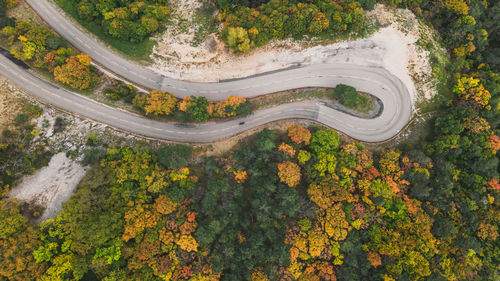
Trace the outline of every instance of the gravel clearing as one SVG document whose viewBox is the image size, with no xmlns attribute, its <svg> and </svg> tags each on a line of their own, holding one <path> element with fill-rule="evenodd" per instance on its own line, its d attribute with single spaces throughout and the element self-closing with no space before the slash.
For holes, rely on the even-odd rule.
<svg viewBox="0 0 500 281">
<path fill-rule="evenodd" d="M 65 153 L 59 153 L 54 155 L 50 161 L 48 166 L 44 167 L 36 172 L 35 174 L 24 177 L 19 185 L 10 192 L 9 195 L 22 201 L 25 201 L 32 204 L 36 204 L 45 208 L 45 209 L 38 221 L 43 221 L 47 219 L 55 217 L 62 209 L 63 203 L 69 199 L 74 192 L 78 184 L 85 174 L 86 168 L 82 166 L 77 162 L 66 157 Z"/>
</svg>

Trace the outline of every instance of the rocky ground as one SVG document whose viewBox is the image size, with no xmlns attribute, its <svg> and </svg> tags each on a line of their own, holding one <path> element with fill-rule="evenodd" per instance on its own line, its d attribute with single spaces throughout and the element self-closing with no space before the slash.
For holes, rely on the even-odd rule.
<svg viewBox="0 0 500 281">
<path fill-rule="evenodd" d="M 37 171 L 33 174 L 23 177 L 11 191 L 9 195 L 20 200 L 44 208 L 39 221 L 53 217 L 62 209 L 62 205 L 74 192 L 78 183 L 85 173 L 87 167 L 82 166 L 79 162 L 82 157 L 84 149 L 88 148 L 87 141 L 88 137 L 93 135 L 102 143 L 111 143 L 132 145 L 141 139 L 111 129 L 106 126 L 65 113 L 48 106 L 46 106 L 27 96 L 4 78 L 0 75 L 0 130 L 8 128 L 17 114 L 22 113 L 27 104 L 33 104 L 42 108 L 43 114 L 31 121 L 40 132 L 27 149 L 43 144 L 47 149 L 56 153 L 52 158 L 49 165 Z"/>
<path fill-rule="evenodd" d="M 64 151 L 54 155 L 47 166 L 39 170 L 35 174 L 25 176 L 17 187 L 12 190 L 9 195 L 19 200 L 40 206 L 45 209 L 37 221 L 43 221 L 47 219 L 55 217 L 62 209 L 63 202 L 67 201 L 75 191 L 78 184 L 85 174 L 87 169 L 75 161 L 67 157 Z"/>
</svg>

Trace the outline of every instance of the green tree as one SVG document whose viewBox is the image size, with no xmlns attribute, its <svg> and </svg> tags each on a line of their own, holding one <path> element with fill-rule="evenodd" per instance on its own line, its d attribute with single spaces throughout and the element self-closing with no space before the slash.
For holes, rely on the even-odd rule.
<svg viewBox="0 0 500 281">
<path fill-rule="evenodd" d="M 266 128 L 257 134 L 257 140 L 256 147 L 257 145 L 257 150 L 263 152 L 269 152 L 275 148 L 276 146 L 275 141 L 277 137 L 276 133 L 273 131 Z"/>
<path fill-rule="evenodd" d="M 319 154 L 321 152 L 329 153 L 333 153 L 337 151 L 339 147 L 339 138 L 338 133 L 332 130 L 320 130 L 312 134 L 310 141 L 309 149 L 315 154 Z"/>
<path fill-rule="evenodd" d="M 236 113 L 237 115 L 242 117 L 246 117 L 252 114 L 253 110 L 252 109 L 251 103 L 248 100 L 243 103 L 240 104 L 236 109 Z"/>
<path fill-rule="evenodd" d="M 198 123 L 201 122 L 205 122 L 209 119 L 209 114 L 207 108 L 209 104 L 208 100 L 204 97 L 192 97 L 192 101 L 188 104 L 187 111 L 193 121 Z"/>
<path fill-rule="evenodd" d="M 250 40 L 248 37 L 248 33 L 244 28 L 240 27 L 229 27 L 227 31 L 227 40 L 228 46 L 232 49 L 237 52 L 244 52 L 248 51 L 251 47 Z"/>
<path fill-rule="evenodd" d="M 185 145 L 164 145 L 157 151 L 158 161 L 164 168 L 169 169 L 178 169 L 183 167 L 187 167 L 189 158 L 191 158 L 192 152 L 190 147 Z"/>
</svg>

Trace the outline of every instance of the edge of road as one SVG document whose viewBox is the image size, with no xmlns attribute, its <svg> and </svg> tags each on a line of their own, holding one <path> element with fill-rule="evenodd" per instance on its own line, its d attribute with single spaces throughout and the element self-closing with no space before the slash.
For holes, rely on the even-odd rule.
<svg viewBox="0 0 500 281">
<path fill-rule="evenodd" d="M 282 90 L 306 87 L 334 87 L 340 83 L 355 86 L 358 90 L 370 93 L 381 100 L 384 110 L 379 116 L 369 120 L 354 117 L 323 105 L 312 102 L 305 102 L 285 104 L 257 111 L 249 117 L 216 123 L 199 124 L 192 127 L 180 127 L 174 124 L 146 119 L 135 114 L 101 104 L 93 100 L 93 104 L 86 102 L 89 107 L 85 112 L 74 100 L 91 99 L 55 86 L 48 82 L 31 80 L 32 85 L 27 85 L 19 80 L 29 80 L 23 75 L 32 75 L 27 72 L 23 74 L 21 69 L 16 69 L 17 74 L 7 73 L 13 82 L 31 95 L 64 111 L 88 118 L 114 128 L 146 137 L 193 143 L 209 142 L 239 134 L 247 130 L 275 121 L 285 119 L 308 119 L 320 123 L 344 133 L 355 139 L 368 142 L 379 142 L 388 140 L 398 134 L 408 123 L 412 114 L 412 103 L 408 90 L 400 80 L 384 68 L 345 64 L 318 64 L 305 66 L 299 65 L 284 69 L 237 79 L 230 79 L 220 83 L 198 83 L 171 79 L 127 60 L 105 46 L 67 18 L 53 3 L 46 0 L 26 0 L 29 5 L 61 36 L 82 51 L 98 57 L 93 60 L 104 68 L 121 77 L 123 73 L 136 75 L 139 80 L 154 82 L 152 88 L 166 90 L 178 96 L 193 95 L 204 96 L 211 100 L 222 99 L 230 94 L 252 97 L 276 92 Z M 127 124 L 116 122 L 117 116 L 134 121 L 136 127 L 131 129 Z M 146 131 L 136 125 L 147 122 L 155 126 L 147 126 L 153 131 Z M 94 108 L 104 109 L 110 114 L 109 118 L 102 116 Z M 55 99 L 49 99 L 40 92 L 55 96 Z M 244 126 L 235 126 L 239 121 L 243 121 Z M 198 135 L 196 140 L 185 135 Z M 8 69 L 2 67 L 4 76 Z M 174 132 L 185 137 L 174 136 Z M 217 131 L 225 133 L 212 133 Z"/>
<path fill-rule="evenodd" d="M 34 75 L 11 61 L 3 55 L 0 58 L 0 73 L 25 92 L 39 101 L 76 116 L 89 119 L 120 131 L 151 139 L 190 143 L 208 143 L 228 138 L 255 129 L 272 122 L 287 119 L 305 119 L 331 127 L 349 136 L 362 141 L 373 142 L 385 141 L 393 137 L 406 126 L 407 121 L 399 122 L 402 128 L 383 127 L 379 130 L 375 129 L 366 131 L 358 137 L 349 134 L 349 124 L 342 124 L 335 119 L 344 114 L 315 102 L 300 102 L 285 104 L 270 108 L 256 111 L 253 115 L 244 118 L 234 119 L 218 123 L 212 122 L 187 126 L 181 126 L 171 123 L 155 121 L 133 113 L 105 105 L 87 97 L 58 87 Z M 391 123 L 395 118 L 390 118 L 384 121 Z M 370 123 L 370 120 L 362 120 L 363 123 Z M 347 118 L 359 119 L 351 116 Z"/>
</svg>

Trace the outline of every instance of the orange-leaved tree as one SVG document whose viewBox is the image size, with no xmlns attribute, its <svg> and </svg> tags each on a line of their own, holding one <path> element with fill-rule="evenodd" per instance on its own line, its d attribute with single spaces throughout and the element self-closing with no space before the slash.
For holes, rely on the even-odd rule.
<svg viewBox="0 0 500 281">
<path fill-rule="evenodd" d="M 484 88 L 483 84 L 480 83 L 480 79 L 475 78 L 471 76 L 463 76 L 458 79 L 456 84 L 453 88 L 453 92 L 457 94 L 460 98 L 471 103 L 479 108 L 483 108 L 487 106 L 489 101 L 491 97 L 491 93 Z"/>
<path fill-rule="evenodd" d="M 494 152 L 495 155 L 497 151 L 500 150 L 500 137 L 496 135 L 490 135 L 489 138 L 490 143 L 491 147 Z"/>
<path fill-rule="evenodd" d="M 177 98 L 170 93 L 159 90 L 152 90 L 149 95 L 144 95 L 146 96 L 145 103 L 143 108 L 146 114 L 161 115 L 168 115 L 172 114 L 176 107 L 177 103 Z"/>
<path fill-rule="evenodd" d="M 187 112 L 188 107 L 191 102 L 192 102 L 192 98 L 189 96 L 185 96 L 178 104 L 178 108 L 180 111 Z"/>
<path fill-rule="evenodd" d="M 288 128 L 288 135 L 292 141 L 298 144 L 305 143 L 303 144 L 308 145 L 311 137 L 311 134 L 309 130 L 299 125 L 292 125 L 292 126 Z"/>
<path fill-rule="evenodd" d="M 279 163 L 277 164 L 278 168 L 278 175 L 280 179 L 280 181 L 286 183 L 289 187 L 293 187 L 297 185 L 300 181 L 301 174 L 300 171 L 300 167 L 295 163 L 288 161 L 284 161 L 286 162 Z"/>
<path fill-rule="evenodd" d="M 278 148 L 278 150 L 285 154 L 290 155 L 288 156 L 292 157 L 294 156 L 296 152 L 294 148 L 293 150 L 293 147 L 283 142 L 282 142 Z"/>
<path fill-rule="evenodd" d="M 56 80 L 68 85 L 73 88 L 82 90 L 88 88 L 98 80 L 97 76 L 91 71 L 90 66 L 90 62 L 91 60 L 89 56 L 85 54 L 80 54 L 75 56 L 70 56 L 62 66 L 57 66 L 54 70 L 54 77 Z"/>
<path fill-rule="evenodd" d="M 243 183 L 247 180 L 248 176 L 246 171 L 242 170 L 237 170 L 239 171 L 233 171 L 234 175 L 234 178 L 237 183 Z"/>
</svg>

